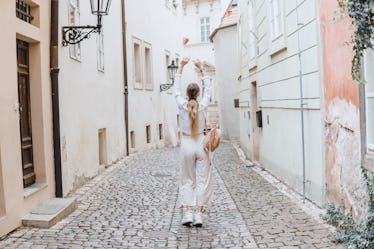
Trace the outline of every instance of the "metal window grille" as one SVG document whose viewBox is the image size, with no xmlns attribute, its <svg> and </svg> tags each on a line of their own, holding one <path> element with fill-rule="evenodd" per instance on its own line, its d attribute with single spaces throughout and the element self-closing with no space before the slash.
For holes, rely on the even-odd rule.
<svg viewBox="0 0 374 249">
<path fill-rule="evenodd" d="M 34 18 L 31 14 L 31 6 L 20 0 L 17 0 L 16 3 L 16 16 L 20 19 L 26 22 L 31 23 L 31 22 Z"/>
</svg>

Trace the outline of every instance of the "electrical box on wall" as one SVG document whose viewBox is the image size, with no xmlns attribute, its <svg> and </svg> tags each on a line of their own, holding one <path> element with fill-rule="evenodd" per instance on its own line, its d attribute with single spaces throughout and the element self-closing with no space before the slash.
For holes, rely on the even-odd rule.
<svg viewBox="0 0 374 249">
<path fill-rule="evenodd" d="M 234 99 L 234 106 L 235 108 L 239 108 L 239 99 Z"/>
</svg>

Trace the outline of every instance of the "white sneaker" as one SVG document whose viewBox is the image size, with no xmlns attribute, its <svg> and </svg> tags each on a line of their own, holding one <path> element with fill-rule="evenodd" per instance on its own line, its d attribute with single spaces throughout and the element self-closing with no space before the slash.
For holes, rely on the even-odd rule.
<svg viewBox="0 0 374 249">
<path fill-rule="evenodd" d="M 193 221 L 193 214 L 192 210 L 185 210 L 183 215 L 182 222 L 181 221 L 182 225 L 188 226 L 192 226 L 191 225 Z"/>
<path fill-rule="evenodd" d="M 201 212 L 196 212 L 194 215 L 194 219 L 193 226 L 200 227 L 202 227 L 203 223 L 203 219 L 202 214 Z"/>
</svg>

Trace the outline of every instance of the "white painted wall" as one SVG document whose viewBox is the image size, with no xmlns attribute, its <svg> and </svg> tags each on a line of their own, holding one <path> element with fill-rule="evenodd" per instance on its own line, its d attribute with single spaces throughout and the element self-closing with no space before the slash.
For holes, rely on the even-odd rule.
<svg viewBox="0 0 374 249">
<path fill-rule="evenodd" d="M 299 78 L 298 41 L 298 30 L 300 34 L 300 43 L 302 67 L 303 94 L 306 102 L 304 115 L 305 121 L 306 181 L 307 179 L 306 189 L 307 197 L 319 204 L 324 202 L 325 185 L 324 160 L 322 140 L 323 134 L 323 126 L 321 108 L 321 69 L 319 54 L 317 11 L 316 1 L 312 0 L 301 1 L 289 0 L 283 0 L 285 34 L 273 42 L 270 36 L 270 10 L 269 1 L 261 0 L 255 0 L 255 26 L 257 30 L 259 53 L 253 60 L 249 60 L 248 47 L 248 1 L 240 0 L 239 5 L 241 13 L 241 21 L 239 33 L 241 44 L 241 75 L 240 100 L 241 104 L 240 123 L 240 141 L 248 157 L 253 158 L 253 143 L 252 124 L 248 117 L 248 112 L 251 108 L 251 82 L 257 82 L 257 91 L 258 105 L 263 114 L 263 127 L 260 131 L 259 143 L 260 149 L 260 161 L 264 167 L 299 191 L 302 191 L 301 115 L 300 106 Z M 299 16 L 299 22 L 304 24 L 298 29 L 296 17 L 296 10 Z M 255 118 L 254 112 L 250 114 L 251 118 Z"/>
<path fill-rule="evenodd" d="M 59 57 L 60 75 L 59 79 L 60 93 L 60 112 L 62 159 L 63 189 L 65 195 L 79 186 L 89 178 L 95 176 L 99 170 L 99 152 L 98 129 L 106 128 L 107 149 L 107 163 L 109 164 L 125 155 L 125 140 L 123 68 L 122 50 L 121 6 L 120 1 L 112 1 L 109 15 L 103 18 L 105 69 L 104 73 L 97 70 L 97 35 L 92 33 L 91 38 L 81 42 L 81 61 L 71 59 L 69 55 L 69 48 L 60 46 Z M 80 1 L 80 25 L 96 24 L 95 16 L 91 14 L 89 1 Z M 68 1 L 60 1 L 60 7 L 59 23 L 60 27 L 68 24 Z"/>
<path fill-rule="evenodd" d="M 170 60 L 182 55 L 182 41 L 180 20 L 181 18 L 181 2 L 178 0 L 178 7 L 174 9 L 170 1 L 160 0 L 156 1 L 152 0 L 139 1 L 133 0 L 127 0 L 126 5 L 127 37 L 127 49 L 129 89 L 129 131 L 134 131 L 135 135 L 135 147 L 130 150 L 131 152 L 168 145 L 174 146 L 178 144 L 177 110 L 175 100 L 171 90 L 160 93 L 160 84 L 171 83 L 167 77 L 167 71 L 165 57 L 168 52 Z M 139 84 L 135 84 L 134 74 L 133 49 L 132 40 L 136 38 L 151 45 L 152 49 L 152 53 L 153 85 L 152 89 L 146 89 L 143 81 Z M 150 125 L 152 138 L 151 143 L 147 143 L 146 138 L 146 125 Z M 159 139 L 159 124 L 163 124 L 164 130 L 164 139 Z"/>
<path fill-rule="evenodd" d="M 210 33 L 212 33 L 219 24 L 224 11 L 227 7 L 223 5 L 222 1 L 218 0 L 208 1 L 183 1 L 182 10 L 182 36 L 188 38 L 189 42 L 184 45 L 183 54 L 192 58 L 192 60 L 198 58 L 202 61 L 212 66 L 212 71 L 207 70 L 207 72 L 212 78 L 212 103 L 215 103 L 217 100 L 215 68 L 214 51 L 213 44 L 208 41 L 203 43 L 201 40 L 201 31 L 200 18 L 206 17 L 210 17 Z M 200 83 L 200 76 L 195 70 L 193 66 L 187 66 L 184 71 L 184 86 L 191 82 L 195 82 Z"/>
<path fill-rule="evenodd" d="M 237 79 L 239 74 L 238 47 L 238 40 L 237 25 L 218 30 L 213 38 L 215 57 L 217 84 L 217 89 L 219 104 L 220 127 L 221 129 L 223 138 L 233 140 L 239 140 L 240 126 L 238 125 L 239 119 L 239 109 L 234 107 L 234 99 L 238 97 L 239 91 L 239 84 Z"/>
</svg>

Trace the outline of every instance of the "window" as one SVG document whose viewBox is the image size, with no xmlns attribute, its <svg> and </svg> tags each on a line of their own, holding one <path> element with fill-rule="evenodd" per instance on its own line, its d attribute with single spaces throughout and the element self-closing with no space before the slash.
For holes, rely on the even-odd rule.
<svg viewBox="0 0 374 249">
<path fill-rule="evenodd" d="M 103 129 L 99 129 L 98 133 L 99 151 L 99 165 L 107 165 L 107 157 L 106 140 L 106 130 L 104 127 Z"/>
<path fill-rule="evenodd" d="M 159 124 L 159 139 L 162 140 L 163 138 L 163 125 L 161 124 Z"/>
<path fill-rule="evenodd" d="M 140 43 L 134 42 L 133 45 L 133 57 L 134 75 L 134 79 L 136 83 L 141 83 L 141 52 Z"/>
<path fill-rule="evenodd" d="M 16 2 L 16 16 L 20 19 L 26 22 L 31 23 L 34 18 L 31 13 L 31 8 L 32 8 L 30 4 L 25 3 L 24 1 L 18 0 Z"/>
<path fill-rule="evenodd" d="M 145 59 L 145 69 L 144 67 L 145 73 L 145 84 L 147 89 L 151 89 L 153 88 L 153 84 L 152 65 L 152 59 L 151 46 L 147 44 L 148 45 L 145 45 L 144 53 Z"/>
<path fill-rule="evenodd" d="M 151 143 L 151 129 L 150 125 L 147 125 L 146 128 L 146 141 L 147 143 Z"/>
<path fill-rule="evenodd" d="M 79 26 L 80 22 L 79 2 L 79 0 L 70 0 L 69 3 L 69 25 L 72 26 Z M 81 58 L 81 50 L 80 43 L 73 45 L 69 45 L 69 53 L 71 58 L 73 59 L 80 60 Z"/>
<path fill-rule="evenodd" d="M 249 37 L 249 41 L 248 39 L 249 45 L 249 55 L 250 59 L 251 59 L 255 58 L 258 53 L 257 52 L 257 40 L 255 24 L 255 20 L 254 1 L 252 0 L 249 2 L 248 11 L 248 19 Z"/>
<path fill-rule="evenodd" d="M 270 2 L 270 20 L 271 32 L 271 36 L 273 40 L 277 38 L 283 34 L 283 10 L 282 5 L 283 1 L 281 0 L 269 0 Z"/>
<path fill-rule="evenodd" d="M 200 22 L 201 38 L 201 42 L 207 42 L 209 41 L 210 29 L 210 18 L 208 17 L 202 17 L 204 18 L 200 18 Z"/>
<path fill-rule="evenodd" d="M 97 39 L 97 69 L 100 71 L 104 72 L 104 38 L 103 29 L 100 30 L 102 31 L 98 34 Z"/>
<path fill-rule="evenodd" d="M 131 144 L 131 148 L 135 148 L 135 132 L 134 131 L 130 131 L 130 138 Z"/>
<path fill-rule="evenodd" d="M 366 133 L 367 141 L 367 149 L 374 152 L 374 50 L 370 49 L 365 52 L 364 63 L 364 67 L 366 86 L 365 84 L 366 108 L 366 125 L 367 135 Z"/>
</svg>

